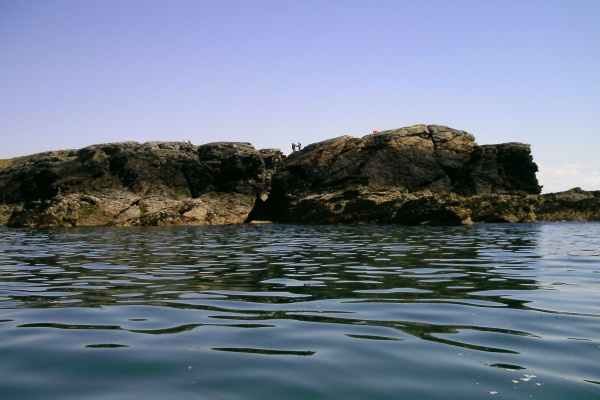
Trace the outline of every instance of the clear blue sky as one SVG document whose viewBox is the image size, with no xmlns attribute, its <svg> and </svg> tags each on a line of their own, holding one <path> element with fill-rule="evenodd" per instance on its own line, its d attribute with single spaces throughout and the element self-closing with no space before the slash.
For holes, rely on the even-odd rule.
<svg viewBox="0 0 600 400">
<path fill-rule="evenodd" d="M 473 1 L 331 0 L 0 0 L 0 159 L 44 151 L 84 147 L 90 144 L 119 141 L 190 140 L 196 144 L 218 141 L 247 141 L 259 148 L 276 147 L 290 153 L 292 141 L 307 144 L 346 134 L 361 137 L 375 130 L 391 129 L 420 123 L 445 125 L 473 133 L 481 145 L 517 141 L 531 143 L 535 159 L 541 170 L 538 176 L 546 192 L 575 187 L 600 190 L 600 0 L 479 0 Z"/>
</svg>

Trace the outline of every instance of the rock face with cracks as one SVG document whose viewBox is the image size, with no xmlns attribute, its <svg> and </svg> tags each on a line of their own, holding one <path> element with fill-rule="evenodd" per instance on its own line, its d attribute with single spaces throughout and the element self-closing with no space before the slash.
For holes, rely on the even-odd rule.
<svg viewBox="0 0 600 400">
<path fill-rule="evenodd" d="M 182 142 L 152 142 L 141 144 L 134 142 L 123 142 L 89 146 L 79 150 L 54 151 L 4 161 L 0 168 L 0 222 L 12 226 L 162 225 L 185 224 L 220 224 L 243 223 L 254 206 L 256 201 L 269 193 L 272 174 L 284 155 L 278 150 L 257 150 L 248 143 L 213 143 L 197 146 Z"/>
<path fill-rule="evenodd" d="M 459 224 L 475 221 L 535 221 L 532 199 L 527 199 L 527 195 L 537 195 L 542 190 L 535 176 L 538 167 L 531 158 L 529 145 L 518 143 L 478 146 L 471 134 L 439 125 L 417 125 L 410 127 L 382 132 L 359 138 L 344 136 L 310 145 L 301 151 L 294 153 L 283 162 L 274 177 L 271 195 L 264 205 L 263 217 L 258 210 L 256 216 L 287 222 L 346 223 Z"/>
<path fill-rule="evenodd" d="M 309 145 L 286 158 L 278 149 L 257 150 L 248 143 L 219 142 L 196 146 L 185 142 L 113 143 L 90 146 L 79 150 L 54 151 L 0 161 L 0 225 L 41 227 L 45 226 L 238 224 L 255 220 L 267 220 L 286 223 L 353 224 L 374 223 L 456 225 L 477 222 L 530 222 L 540 220 L 600 220 L 600 192 L 587 192 L 577 188 L 566 192 L 540 195 L 541 188 L 535 176 L 537 169 L 527 144 L 513 143 L 479 146 L 470 133 L 438 125 L 418 125 L 355 138 L 344 136 Z"/>
</svg>

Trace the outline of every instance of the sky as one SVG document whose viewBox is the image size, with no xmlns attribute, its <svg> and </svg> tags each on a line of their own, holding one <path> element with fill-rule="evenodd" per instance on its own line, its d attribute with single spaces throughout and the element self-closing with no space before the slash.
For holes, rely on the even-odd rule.
<svg viewBox="0 0 600 400">
<path fill-rule="evenodd" d="M 600 191 L 600 1 L 594 0 L 198 0 L 0 0 L 0 159 L 59 149 L 76 149 L 99 143 L 127 141 L 190 141 L 195 144 L 223 141 L 251 142 L 256 148 L 278 148 L 289 154 L 292 141 L 305 145 L 343 135 L 361 137 L 373 132 L 420 124 L 444 125 L 473 134 L 479 144 L 522 142 L 530 144 L 544 193 L 579 187 Z"/>
</svg>

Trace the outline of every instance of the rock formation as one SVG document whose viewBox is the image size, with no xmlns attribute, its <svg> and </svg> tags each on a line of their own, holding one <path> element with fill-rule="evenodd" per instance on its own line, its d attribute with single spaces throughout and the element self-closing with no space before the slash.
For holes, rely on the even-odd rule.
<svg viewBox="0 0 600 400">
<path fill-rule="evenodd" d="M 472 134 L 437 125 L 417 125 L 411 127 L 382 132 L 359 138 L 344 136 L 310 145 L 301 151 L 292 154 L 282 163 L 274 177 L 271 195 L 263 207 L 255 212 L 256 218 L 269 218 L 283 222 L 350 223 L 457 224 L 480 220 L 507 221 L 524 221 L 535 220 L 530 200 L 525 200 L 526 195 L 538 195 L 541 189 L 535 176 L 537 168 L 531 157 L 529 145 L 518 143 L 478 146 Z"/>
<path fill-rule="evenodd" d="M 417 125 L 356 138 L 344 136 L 309 145 L 286 158 L 278 149 L 257 150 L 248 143 L 219 142 L 196 146 L 184 142 L 116 143 L 90 146 L 79 150 L 55 151 L 0 161 L 0 224 L 15 226 L 153 225 L 196 224 L 227 224 L 261 220 L 297 223 L 356 224 L 369 223 L 418 224 L 466 224 L 474 222 L 529 222 L 539 220 L 600 220 L 600 192 L 587 192 L 577 189 L 562 193 L 543 195 L 535 175 L 537 167 L 532 158 L 529 145 L 518 143 L 479 146 L 471 134 L 438 125 Z"/>
<path fill-rule="evenodd" d="M 0 166 L 0 223 L 16 226 L 146 225 L 243 223 L 259 198 L 268 194 L 272 175 L 283 156 L 279 150 L 257 150 L 248 143 L 213 143 L 197 146 L 182 142 L 152 142 L 146 143 L 124 142 L 89 146 L 79 150 L 55 151 L 7 160 Z"/>
<path fill-rule="evenodd" d="M 600 221 L 600 191 L 585 191 L 578 187 L 564 192 L 545 194 L 541 196 L 539 204 L 536 208 L 536 215 L 538 220 L 551 221 Z"/>
</svg>

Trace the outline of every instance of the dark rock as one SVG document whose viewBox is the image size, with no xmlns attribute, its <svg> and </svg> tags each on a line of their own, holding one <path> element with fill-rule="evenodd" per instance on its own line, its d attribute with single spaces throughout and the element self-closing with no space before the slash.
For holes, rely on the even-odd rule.
<svg viewBox="0 0 600 400">
<path fill-rule="evenodd" d="M 462 196 L 454 194 L 444 195 L 434 194 L 429 191 L 408 193 L 395 190 L 372 191 L 368 189 L 357 190 L 351 189 L 308 195 L 291 199 L 289 203 L 288 212 L 280 222 L 293 222 L 319 224 L 392 224 L 415 225 L 459 225 L 480 222 L 532 222 L 536 220 L 535 209 L 540 200 L 539 195 L 508 195 L 488 194 L 472 196 Z"/>
<path fill-rule="evenodd" d="M 141 144 L 133 142 L 123 142 L 89 146 L 83 149 L 42 153 L 5 161 L 0 168 L 0 222 L 13 226 L 134 225 L 203 224 L 244 223 L 258 198 L 268 195 L 274 169 L 284 156 L 277 150 L 256 151 L 249 143 L 213 143 L 197 146 L 182 142 L 152 142 Z"/>
<path fill-rule="evenodd" d="M 345 136 L 310 145 L 287 158 L 282 168 L 275 177 L 278 185 L 282 185 L 285 192 L 301 190 L 328 190 L 355 185 L 386 188 L 401 188 L 410 192 L 429 189 L 439 192 L 451 192 L 452 183 L 449 175 L 462 167 L 469 159 L 472 150 L 476 145 L 473 136 L 465 132 L 434 125 L 418 125 L 411 127 L 377 133 L 360 138 Z"/>
<path fill-rule="evenodd" d="M 556 221 L 600 221 L 600 191 L 585 191 L 580 188 L 575 188 L 563 192 L 546 194 L 542 195 L 540 204 L 536 210 L 536 214 L 539 220 Z"/>
<path fill-rule="evenodd" d="M 538 220 L 600 220 L 600 192 L 586 192 L 577 188 L 566 192 L 543 195 L 535 175 L 537 168 L 531 156 L 529 144 L 515 143 L 478 146 L 472 134 L 437 125 L 418 125 L 355 138 L 344 136 L 309 145 L 286 158 L 276 149 L 256 150 L 248 143 L 219 142 L 196 146 L 183 142 L 113 143 L 90 146 L 83 149 L 50 152 L 0 161 L 0 223 L 12 226 L 146 225 L 223 224 L 263 221 L 324 224 L 363 224 L 454 225 L 481 222 L 530 222 Z"/>
<path fill-rule="evenodd" d="M 417 125 L 356 138 L 344 136 L 310 145 L 288 157 L 281 165 L 273 178 L 272 194 L 257 215 L 262 218 L 286 222 L 343 223 L 347 222 L 424 223 L 452 224 L 471 221 L 471 212 L 447 201 L 451 198 L 493 195 L 523 196 L 540 193 L 541 189 L 535 176 L 537 168 L 531 157 L 529 145 L 518 143 L 478 146 L 472 134 L 437 125 Z M 512 220 L 531 219 L 517 212 L 521 217 L 506 217 Z M 478 215 L 483 219 L 485 214 L 482 210 Z M 390 198 L 383 204 L 381 198 Z"/>
<path fill-rule="evenodd" d="M 476 146 L 473 150 L 467 163 L 465 163 L 455 176 L 456 183 L 453 191 L 464 195 L 489 194 L 538 194 L 541 190 L 535 175 L 538 169 L 530 153 L 530 146 L 522 143 L 508 143 L 504 144 Z"/>
</svg>

